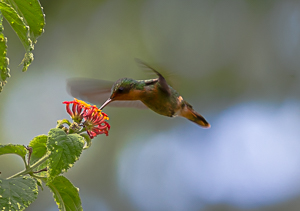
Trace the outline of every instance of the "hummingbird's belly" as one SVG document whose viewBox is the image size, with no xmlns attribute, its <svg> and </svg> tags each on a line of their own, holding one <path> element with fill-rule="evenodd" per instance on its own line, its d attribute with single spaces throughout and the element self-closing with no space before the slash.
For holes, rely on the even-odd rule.
<svg viewBox="0 0 300 211">
<path fill-rule="evenodd" d="M 140 100 L 149 108 L 155 112 L 162 115 L 171 117 L 176 116 L 179 110 L 181 109 L 180 106 L 182 100 L 182 96 L 180 100 L 179 97 L 180 97 L 177 92 L 170 87 L 172 93 L 169 95 L 161 91 L 160 91 L 159 87 L 150 87 L 150 86 L 142 93 L 144 94 L 140 95 Z"/>
<path fill-rule="evenodd" d="M 142 101 L 147 107 L 157 113 L 162 115 L 171 117 L 176 116 L 177 109 L 175 105 L 175 108 L 173 103 L 172 105 L 172 102 L 166 100 L 162 100 L 152 99 L 153 100 Z"/>
</svg>

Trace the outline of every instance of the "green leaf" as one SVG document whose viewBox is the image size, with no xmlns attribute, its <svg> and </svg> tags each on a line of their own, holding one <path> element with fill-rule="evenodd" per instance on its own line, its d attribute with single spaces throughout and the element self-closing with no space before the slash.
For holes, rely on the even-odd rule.
<svg viewBox="0 0 300 211">
<path fill-rule="evenodd" d="M 52 190 L 54 198 L 57 204 L 60 211 L 83 211 L 82 207 L 81 202 L 79 195 L 79 191 L 68 179 L 63 176 L 58 176 L 51 182 L 46 185 Z"/>
<path fill-rule="evenodd" d="M 37 161 L 45 155 L 47 151 L 46 143 L 47 143 L 48 136 L 43 134 L 44 135 L 35 136 L 37 137 L 33 138 L 29 144 L 29 148 L 30 147 L 32 148 L 32 152 L 31 156 L 30 163 L 31 164 L 35 163 Z"/>
<path fill-rule="evenodd" d="M 8 22 L 16 33 L 21 41 L 26 50 L 27 51 L 31 51 L 33 48 L 32 42 L 29 36 L 29 28 L 25 22 L 24 23 L 24 18 L 20 16 L 14 8 L 9 4 L 1 1 L 0 4 L 0 9 L 3 15 Z"/>
<path fill-rule="evenodd" d="M 16 154 L 20 156 L 25 160 L 25 157 L 27 153 L 27 148 L 26 150 L 25 146 L 21 145 L 8 144 L 6 145 L 0 145 L 0 155 L 7 154 Z"/>
<path fill-rule="evenodd" d="M 25 55 L 22 61 L 23 65 L 22 71 L 25 72 L 33 60 L 33 56 L 32 52 L 37 39 L 44 31 L 45 21 L 45 17 L 41 6 L 38 0 L 2 0 L 0 3 L 0 9 L 2 14 L 14 30 L 21 41 L 25 49 Z M 2 87 L 0 83 L 0 88 Z"/>
<path fill-rule="evenodd" d="M 84 133 L 79 134 L 83 137 L 86 143 L 83 149 L 87 149 L 91 146 L 92 142 L 92 141 L 88 134 Z"/>
<path fill-rule="evenodd" d="M 29 66 L 32 62 L 34 58 L 32 53 L 30 52 L 26 52 L 22 61 L 23 65 L 23 67 L 22 71 L 25 72 L 26 72 Z"/>
<path fill-rule="evenodd" d="M 32 148 L 32 152 L 30 160 L 30 165 L 32 165 L 40 159 L 47 153 L 47 149 L 46 145 L 48 136 L 46 135 L 38 135 L 40 136 L 36 136 L 29 144 L 29 148 L 30 146 Z M 37 171 L 43 169 L 47 167 L 47 162 L 44 162 L 44 163 L 37 167 L 36 170 Z M 39 176 L 46 176 L 48 172 L 44 171 L 39 173 Z"/>
<path fill-rule="evenodd" d="M 43 185 L 43 183 L 41 179 L 35 178 L 34 178 L 37 184 L 41 189 L 42 190 L 44 190 Z"/>
<path fill-rule="evenodd" d="M 47 146 L 47 150 L 51 152 L 48 161 L 48 178 L 50 182 L 55 176 L 59 175 L 62 171 L 66 171 L 73 166 L 74 162 L 78 160 L 81 153 L 83 149 L 84 143 L 84 138 L 77 134 L 67 134 L 61 129 L 54 128 L 50 130 L 48 136 Z"/>
<path fill-rule="evenodd" d="M 29 27 L 30 33 L 30 37 L 33 43 L 36 43 L 37 38 L 43 33 L 44 29 L 43 30 L 45 23 L 45 17 L 41 6 L 38 0 L 5 0 L 5 2 L 9 3 L 18 13 L 21 17 L 23 17 L 24 21 Z"/>
<path fill-rule="evenodd" d="M 33 178 L 26 176 L 22 177 L 20 177 L 9 179 L 0 179 L 0 209 L 2 210 L 21 211 L 28 207 L 37 197 L 38 193 L 37 183 L 36 182 Z"/>
<path fill-rule="evenodd" d="M 3 18 L 2 14 L 0 12 L 0 92 L 2 91 L 3 87 L 7 82 L 6 79 L 10 77 L 10 71 L 8 67 L 9 60 L 8 59 L 6 56 L 7 52 L 7 40 L 3 33 L 2 33 L 4 29 L 2 24 Z"/>
</svg>

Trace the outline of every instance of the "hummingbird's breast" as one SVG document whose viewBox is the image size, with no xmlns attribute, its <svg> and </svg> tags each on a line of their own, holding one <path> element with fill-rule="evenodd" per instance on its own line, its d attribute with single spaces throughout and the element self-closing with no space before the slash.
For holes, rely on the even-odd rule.
<svg viewBox="0 0 300 211">
<path fill-rule="evenodd" d="M 173 117 L 171 116 L 176 116 L 178 112 L 181 108 L 181 102 L 182 98 L 171 86 L 171 93 L 172 94 L 168 95 L 166 93 L 161 91 L 158 86 L 153 85 L 155 86 L 146 86 L 143 91 L 143 93 L 139 96 L 141 96 L 140 100 L 149 108 L 159 114 L 166 116 Z"/>
</svg>

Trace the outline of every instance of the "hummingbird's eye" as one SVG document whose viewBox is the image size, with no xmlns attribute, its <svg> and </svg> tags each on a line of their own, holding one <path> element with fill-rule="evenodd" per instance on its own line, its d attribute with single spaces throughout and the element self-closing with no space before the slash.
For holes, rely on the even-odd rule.
<svg viewBox="0 0 300 211">
<path fill-rule="evenodd" d="M 119 87 L 118 90 L 118 92 L 123 92 L 124 88 L 125 87 Z"/>
</svg>

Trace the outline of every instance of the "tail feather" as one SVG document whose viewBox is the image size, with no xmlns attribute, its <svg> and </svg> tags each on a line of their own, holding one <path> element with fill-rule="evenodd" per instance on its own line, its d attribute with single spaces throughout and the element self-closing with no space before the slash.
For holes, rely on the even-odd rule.
<svg viewBox="0 0 300 211">
<path fill-rule="evenodd" d="M 186 103 L 184 107 L 181 111 L 180 117 L 181 116 L 182 116 L 193 122 L 194 122 L 204 128 L 210 128 L 211 126 L 202 115 L 201 115 L 194 110 L 191 105 L 187 104 Z"/>
</svg>

